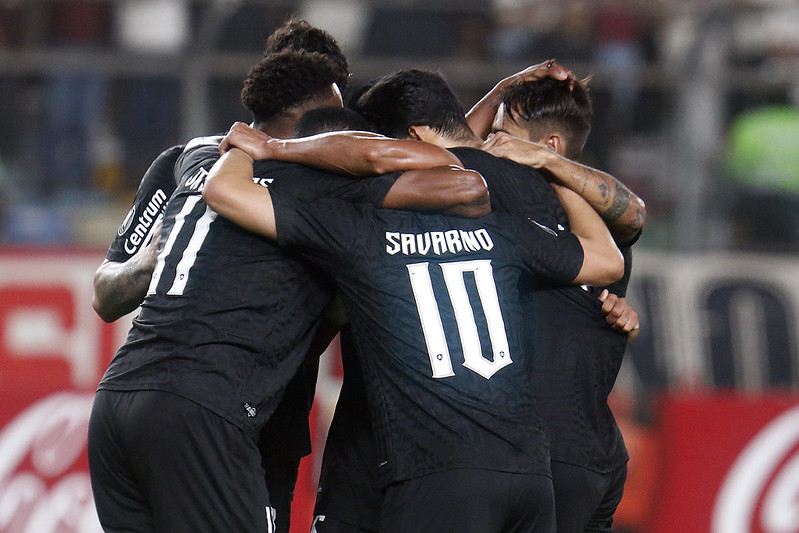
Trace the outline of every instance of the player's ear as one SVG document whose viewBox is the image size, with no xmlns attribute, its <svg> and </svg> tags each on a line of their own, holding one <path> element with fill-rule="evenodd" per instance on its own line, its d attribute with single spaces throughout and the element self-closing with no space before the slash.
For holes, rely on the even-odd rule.
<svg viewBox="0 0 799 533">
<path fill-rule="evenodd" d="M 547 136 L 545 144 L 549 148 L 557 153 L 561 155 L 565 155 L 566 145 L 565 140 L 558 134 L 554 133 Z"/>
<path fill-rule="evenodd" d="M 409 139 L 425 141 L 433 143 L 437 137 L 436 133 L 430 126 L 422 125 L 413 125 L 408 128 Z"/>
</svg>

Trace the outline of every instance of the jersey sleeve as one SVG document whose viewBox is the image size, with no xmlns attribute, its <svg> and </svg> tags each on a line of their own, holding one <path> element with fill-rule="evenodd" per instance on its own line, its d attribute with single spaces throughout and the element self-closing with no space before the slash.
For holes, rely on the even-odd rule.
<svg viewBox="0 0 799 533">
<path fill-rule="evenodd" d="M 341 199 L 353 202 L 370 204 L 379 207 L 399 174 L 364 178 L 352 178 L 297 164 L 265 160 L 255 162 L 254 171 L 256 180 L 261 179 L 268 183 L 271 191 L 289 195 L 307 202 L 323 198 Z"/>
<path fill-rule="evenodd" d="M 526 266 L 535 274 L 546 277 L 551 281 L 558 284 L 570 284 L 577 276 L 581 270 L 584 258 L 584 251 L 576 235 L 567 231 L 557 231 L 528 218 L 515 226 L 519 253 Z"/>
<path fill-rule="evenodd" d="M 358 247 L 359 235 L 367 235 L 370 225 L 364 212 L 372 207 L 336 199 L 323 199 L 311 202 L 302 201 L 288 195 L 272 194 L 279 246 L 294 249 L 328 272 L 343 268 Z"/>
<path fill-rule="evenodd" d="M 401 173 L 394 173 L 375 177 L 352 179 L 354 178 L 342 178 L 337 187 L 331 188 L 324 197 L 330 199 L 339 199 L 359 203 L 366 203 L 378 208 L 382 206 L 384 200 L 389 191 Z"/>
<path fill-rule="evenodd" d="M 116 237 L 112 242 L 106 255 L 107 260 L 115 262 L 125 262 L 146 244 L 152 228 L 159 215 L 161 215 L 168 200 L 176 188 L 176 183 L 174 167 L 178 158 L 185 148 L 181 144 L 170 148 L 161 153 L 153 162 L 145 173 L 135 196 L 133 205 L 118 229 Z"/>
</svg>

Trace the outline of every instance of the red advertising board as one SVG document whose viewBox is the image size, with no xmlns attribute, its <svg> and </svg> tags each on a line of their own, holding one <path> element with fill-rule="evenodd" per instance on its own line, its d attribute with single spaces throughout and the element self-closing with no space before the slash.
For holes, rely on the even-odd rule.
<svg viewBox="0 0 799 533">
<path fill-rule="evenodd" d="M 3 252 L 0 259 L 0 413 L 0 532 L 21 533 L 30 531 L 87 533 L 100 531 L 93 505 L 86 458 L 86 431 L 95 386 L 128 323 L 113 326 L 102 323 L 91 310 L 91 287 L 93 271 L 102 259 L 102 252 L 27 252 Z"/>
<path fill-rule="evenodd" d="M 91 307 L 93 273 L 103 259 L 104 250 L 37 250 L 0 250 L 0 533 L 97 533 L 101 531 L 92 500 L 86 453 L 88 420 L 96 386 L 117 347 L 123 342 L 130 325 L 130 316 L 109 325 L 101 321 Z M 317 465 L 312 457 L 303 461 L 295 495 L 292 531 L 309 532 L 314 499 Z M 324 389 L 333 391 L 340 378 L 333 369 L 319 380 Z M 320 401 L 311 416 L 323 426 L 327 419 L 325 401 Z"/>
<path fill-rule="evenodd" d="M 717 392 L 705 395 L 677 395 L 665 397 L 662 404 L 660 427 L 662 439 L 660 449 L 664 452 L 653 523 L 656 532 L 708 533 L 790 533 L 799 531 L 799 394 L 786 394 L 753 395 Z"/>
</svg>

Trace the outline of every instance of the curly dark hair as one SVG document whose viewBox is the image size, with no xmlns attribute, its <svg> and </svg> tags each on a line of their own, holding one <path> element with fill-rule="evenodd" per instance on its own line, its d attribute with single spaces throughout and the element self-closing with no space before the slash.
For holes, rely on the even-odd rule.
<svg viewBox="0 0 799 533">
<path fill-rule="evenodd" d="M 252 113 L 255 123 L 269 122 L 274 119 L 282 112 L 306 103 L 317 98 L 326 98 L 330 93 L 331 87 L 338 77 L 338 67 L 327 56 L 317 53 L 288 50 L 266 56 L 257 64 L 253 66 L 244 82 L 241 94 L 241 103 Z"/>
<path fill-rule="evenodd" d="M 348 61 L 335 38 L 326 31 L 312 25 L 303 19 L 290 18 L 267 38 L 263 56 L 281 52 L 288 49 L 297 51 L 316 52 L 327 56 L 338 66 L 339 74 L 336 82 L 342 91 L 346 88 L 349 80 L 349 66 Z"/>
<path fill-rule="evenodd" d="M 534 140 L 553 130 L 559 131 L 564 135 L 567 145 L 567 157 L 575 159 L 581 153 L 590 132 L 593 113 L 593 103 L 587 86 L 588 78 L 581 80 L 559 80 L 552 78 L 543 78 L 538 80 L 519 83 L 506 88 L 501 94 L 500 99 L 509 117 L 521 126 L 526 126 Z"/>
<path fill-rule="evenodd" d="M 379 132 L 385 135 L 397 138 L 408 138 L 410 126 L 428 126 L 440 133 L 458 139 L 467 139 L 471 134 L 462 105 L 441 74 L 436 72 L 416 69 L 409 69 L 390 74 L 377 81 L 360 96 L 354 106 L 355 110 L 359 112 L 377 127 Z"/>
</svg>

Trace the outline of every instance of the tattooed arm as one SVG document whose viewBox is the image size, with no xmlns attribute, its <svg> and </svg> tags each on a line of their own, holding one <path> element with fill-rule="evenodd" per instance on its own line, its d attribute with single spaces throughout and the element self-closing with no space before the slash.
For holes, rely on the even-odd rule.
<svg viewBox="0 0 799 533">
<path fill-rule="evenodd" d="M 495 156 L 507 158 L 548 172 L 552 181 L 574 191 L 584 198 L 603 219 L 617 243 L 624 244 L 631 242 L 636 238 L 644 226 L 646 211 L 644 201 L 613 176 L 601 171 L 573 161 L 540 144 L 523 140 L 502 131 L 490 136 L 483 147 Z"/>
</svg>

